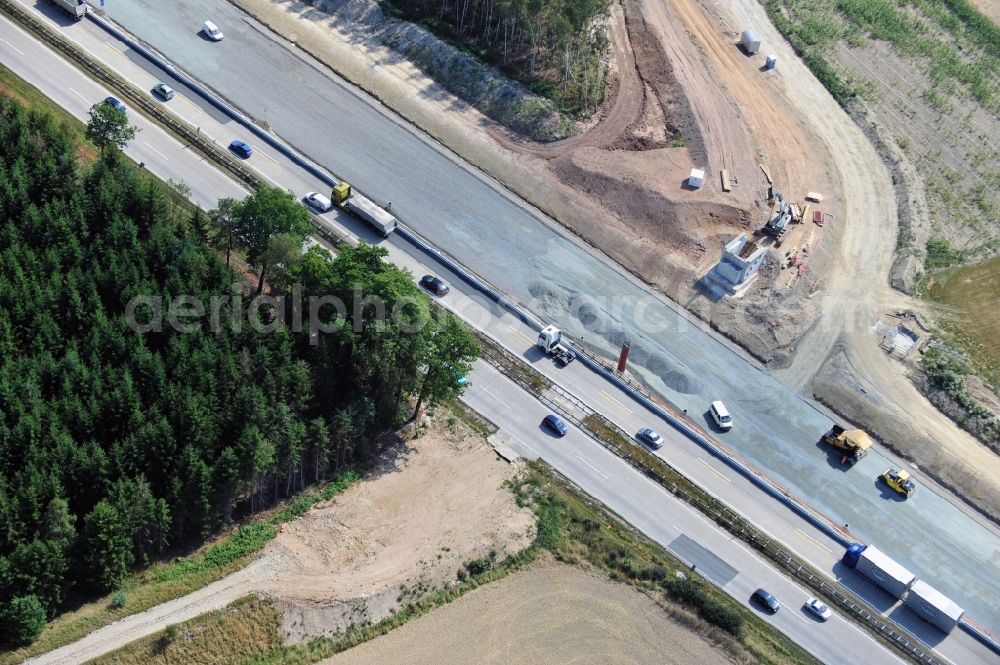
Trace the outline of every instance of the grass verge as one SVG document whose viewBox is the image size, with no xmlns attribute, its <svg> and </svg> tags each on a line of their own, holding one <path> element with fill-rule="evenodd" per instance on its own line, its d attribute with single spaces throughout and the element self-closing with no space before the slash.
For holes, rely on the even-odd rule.
<svg viewBox="0 0 1000 665">
<path fill-rule="evenodd" d="M 69 644 L 98 629 L 129 615 L 144 611 L 159 604 L 191 593 L 245 566 L 277 533 L 276 526 L 302 515 L 318 502 L 324 501 L 343 491 L 359 478 L 357 471 L 347 470 L 314 491 L 287 501 L 271 514 L 264 515 L 203 547 L 199 551 L 171 562 L 156 564 L 136 574 L 117 591 L 88 603 L 77 610 L 63 614 L 48 624 L 37 641 L 30 646 L 0 654 L 0 665 L 11 665 Z"/>
<path fill-rule="evenodd" d="M 332 637 L 321 637 L 302 645 L 284 646 L 277 634 L 279 616 L 270 604 L 249 596 L 224 610 L 208 613 L 138 641 L 94 662 L 112 664 L 186 662 L 245 663 L 256 665 L 313 663 L 386 633 L 489 582 L 496 581 L 530 563 L 545 550 L 563 562 L 601 570 L 614 580 L 632 585 L 655 599 L 671 616 L 730 653 L 740 662 L 814 663 L 818 661 L 723 592 L 685 572 L 687 568 L 654 543 L 621 524 L 542 463 L 535 463 L 512 487 L 520 504 L 533 506 L 539 522 L 533 545 L 501 563 L 486 559 L 470 562 L 453 588 L 429 592 L 382 622 L 355 626 Z"/>
</svg>

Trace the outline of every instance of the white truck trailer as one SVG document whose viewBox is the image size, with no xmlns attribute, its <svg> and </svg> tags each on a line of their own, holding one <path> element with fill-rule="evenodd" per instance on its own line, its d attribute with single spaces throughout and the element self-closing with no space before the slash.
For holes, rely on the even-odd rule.
<svg viewBox="0 0 1000 665">
<path fill-rule="evenodd" d="M 62 10 L 76 20 L 82 19 L 86 14 L 88 10 L 88 6 L 84 0 L 48 0 L 54 5 Z"/>
<path fill-rule="evenodd" d="M 350 184 L 343 182 L 335 185 L 332 191 L 332 199 L 335 205 L 359 218 L 381 233 L 384 237 L 388 237 L 396 228 L 397 224 L 396 218 L 388 212 L 357 192 L 352 191 Z"/>
<path fill-rule="evenodd" d="M 904 603 L 922 618 L 946 633 L 950 632 L 958 623 L 965 612 L 961 607 L 925 582 L 917 579 L 911 586 Z"/>
<path fill-rule="evenodd" d="M 896 598 L 903 598 L 915 579 L 915 575 L 887 555 L 871 545 L 852 544 L 845 553 L 842 559 L 843 563 L 891 594 Z"/>
</svg>

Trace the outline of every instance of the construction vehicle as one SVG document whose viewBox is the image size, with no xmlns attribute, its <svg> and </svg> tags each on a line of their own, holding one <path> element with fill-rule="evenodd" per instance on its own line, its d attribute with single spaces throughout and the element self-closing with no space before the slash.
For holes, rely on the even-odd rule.
<svg viewBox="0 0 1000 665">
<path fill-rule="evenodd" d="M 74 19 L 79 20 L 85 16 L 88 10 L 88 6 L 84 0 L 48 0 L 54 5 L 62 10 Z"/>
<path fill-rule="evenodd" d="M 537 347 L 543 351 L 548 356 L 553 357 L 555 362 L 561 366 L 565 366 L 576 360 L 576 353 L 561 344 L 562 338 L 561 331 L 554 326 L 550 325 L 543 328 L 539 334 L 537 343 Z"/>
<path fill-rule="evenodd" d="M 916 486 L 909 473 L 904 470 L 888 467 L 878 476 L 882 480 L 893 490 L 907 498 L 915 492 Z"/>
<path fill-rule="evenodd" d="M 822 438 L 823 442 L 845 452 L 841 459 L 841 464 L 853 464 L 866 455 L 873 442 L 867 433 L 859 429 L 846 430 L 842 427 L 835 424 Z"/>
<path fill-rule="evenodd" d="M 772 213 L 763 230 L 766 234 L 774 237 L 776 246 L 780 246 L 789 230 L 789 224 L 794 221 L 795 212 L 792 206 L 787 203 L 783 198 L 780 192 L 775 192 L 773 198 Z"/>
<path fill-rule="evenodd" d="M 367 198 L 352 190 L 352 186 L 344 181 L 334 186 L 332 192 L 332 200 L 335 205 L 359 218 L 381 233 L 384 237 L 388 237 L 397 227 L 397 219 L 386 210 L 378 206 Z"/>
</svg>

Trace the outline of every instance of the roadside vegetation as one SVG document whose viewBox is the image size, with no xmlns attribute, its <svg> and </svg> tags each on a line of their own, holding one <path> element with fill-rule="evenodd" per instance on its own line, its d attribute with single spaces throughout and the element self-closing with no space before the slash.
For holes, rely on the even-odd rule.
<svg viewBox="0 0 1000 665">
<path fill-rule="evenodd" d="M 445 0 L 430 2 L 426 0 L 382 0 L 383 6 L 393 15 L 418 23 L 462 50 L 483 60 L 538 94 L 554 102 L 559 110 L 572 116 L 589 116 L 604 99 L 608 42 L 604 25 L 610 0 L 460 0 L 456 2 Z M 445 86 L 449 85 L 448 77 L 444 75 L 437 79 Z"/>
<path fill-rule="evenodd" d="M 995 308 L 989 296 L 995 256 L 1000 252 L 1000 79 L 1000 28 L 964 0 L 768 0 L 767 13 L 834 97 L 852 113 L 872 139 L 892 174 L 900 203 L 897 260 L 892 277 L 894 286 L 947 305 L 934 328 L 941 345 L 922 360 L 915 382 L 944 413 L 989 445 L 997 447 L 997 393 L 1000 386 L 1000 337 L 996 333 Z M 962 269 L 962 280 L 953 278 Z"/>
<path fill-rule="evenodd" d="M 722 648 L 740 662 L 783 663 L 818 663 L 814 658 L 768 624 L 715 587 L 701 580 L 664 550 L 622 524 L 563 481 L 544 464 L 536 463 L 512 487 L 519 504 L 533 507 L 539 521 L 535 540 L 529 548 L 503 561 L 490 557 L 468 562 L 453 587 L 414 598 L 404 609 L 378 624 L 360 624 L 334 636 L 318 638 L 304 644 L 284 647 L 278 634 L 279 614 L 274 608 L 255 598 L 244 599 L 222 611 L 210 613 L 145 638 L 95 661 L 104 664 L 190 662 L 249 663 L 256 665 L 313 663 L 384 634 L 483 585 L 520 570 L 542 554 L 566 563 L 602 572 L 615 581 L 628 584 L 653 598 L 670 616 Z"/>
<path fill-rule="evenodd" d="M 126 160 L 118 149 L 131 138 L 124 114 L 95 106 L 87 136 L 101 144 L 97 152 L 80 139 L 84 128 L 0 96 L 0 359 L 0 640 L 11 647 L 36 641 L 43 625 L 71 605 L 111 592 L 109 607 L 121 613 L 135 606 L 126 587 L 135 569 L 198 545 L 242 515 L 261 510 L 364 461 L 379 450 L 379 434 L 403 423 L 419 406 L 453 398 L 462 389 L 453 377 L 466 373 L 480 349 L 474 337 L 452 317 L 431 316 L 430 302 L 407 274 L 384 260 L 385 250 L 366 245 L 343 249 L 336 258 L 316 248 L 302 256 L 299 249 L 307 229 L 300 206 L 286 193 L 264 186 L 244 202 L 232 202 L 225 227 L 180 200 L 184 186 L 166 187 Z M 273 526 L 253 524 L 205 555 L 161 572 L 160 582 L 209 578 L 260 548 L 273 534 Z M 331 306 L 317 318 L 329 332 L 320 334 L 305 320 L 299 333 L 279 324 L 274 331 L 258 332 L 249 324 L 292 320 L 289 310 L 250 307 L 252 291 L 292 295 L 293 284 L 302 284 L 302 297 L 335 296 L 347 306 L 342 320 Z M 171 326 L 168 314 L 173 296 L 193 296 L 206 305 L 216 300 L 223 325 Z M 162 298 L 163 325 L 141 334 L 130 328 L 126 314 L 133 296 Z M 208 242 L 242 249 L 258 273 L 253 286 L 228 267 Z M 156 306 L 147 302 L 131 312 L 140 324 L 155 321 Z M 382 325 L 380 309 L 359 297 L 380 298 L 399 325 Z"/>
</svg>

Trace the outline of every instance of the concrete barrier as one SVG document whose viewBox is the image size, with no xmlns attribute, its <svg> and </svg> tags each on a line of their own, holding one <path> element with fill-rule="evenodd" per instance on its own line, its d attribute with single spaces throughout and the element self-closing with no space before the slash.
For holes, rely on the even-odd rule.
<svg viewBox="0 0 1000 665">
<path fill-rule="evenodd" d="M 649 395 L 608 368 L 578 344 L 568 344 L 591 370 L 618 386 L 653 413 L 661 417 L 696 443 L 791 509 L 845 547 L 853 541 L 849 535 L 832 526 L 827 518 L 823 517 L 737 457 L 722 448 L 682 419 L 655 402 Z M 294 149 L 268 133 L 212 91 L 185 74 L 171 63 L 143 45 L 105 19 L 89 10 L 87 18 L 151 62 L 165 71 L 299 166 L 332 187 L 339 181 L 302 156 Z M 409 228 L 401 224 L 397 229 L 398 234 L 419 249 L 433 256 L 462 278 L 468 284 L 496 302 L 527 325 L 539 331 L 544 325 L 539 319 L 423 239 Z M 996 637 L 977 624 L 964 619 L 959 624 L 965 631 L 1000 655 L 1000 644 Z M 12 15 L 17 15 L 44 28 L 9 0 L 0 0 L 0 5 Z"/>
</svg>

